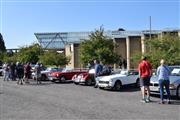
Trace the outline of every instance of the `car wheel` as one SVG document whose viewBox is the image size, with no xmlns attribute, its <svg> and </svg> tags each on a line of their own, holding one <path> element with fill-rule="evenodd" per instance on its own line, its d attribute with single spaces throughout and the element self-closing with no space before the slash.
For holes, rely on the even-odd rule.
<svg viewBox="0 0 180 120">
<path fill-rule="evenodd" d="M 116 82 L 113 88 L 115 89 L 113 90 L 120 91 L 122 86 L 122 85 L 120 81 L 116 81 Z"/>
<path fill-rule="evenodd" d="M 136 81 L 135 85 L 138 89 L 140 86 L 140 82 L 139 77 Z"/>
<path fill-rule="evenodd" d="M 104 87 L 99 87 L 99 89 L 104 89 Z"/>
<path fill-rule="evenodd" d="M 63 76 L 61 76 L 59 80 L 59 82 L 63 82 L 67 79 Z"/>
<path fill-rule="evenodd" d="M 75 85 L 78 85 L 80 83 L 74 82 Z"/>
<path fill-rule="evenodd" d="M 90 79 L 86 80 L 85 85 L 89 85 L 88 86 L 92 85 L 92 81 L 93 80 Z"/>
<path fill-rule="evenodd" d="M 179 99 L 180 99 L 180 84 L 177 88 L 176 94 L 176 98 Z"/>
<path fill-rule="evenodd" d="M 56 80 L 51 80 L 51 82 L 56 82 Z"/>
</svg>

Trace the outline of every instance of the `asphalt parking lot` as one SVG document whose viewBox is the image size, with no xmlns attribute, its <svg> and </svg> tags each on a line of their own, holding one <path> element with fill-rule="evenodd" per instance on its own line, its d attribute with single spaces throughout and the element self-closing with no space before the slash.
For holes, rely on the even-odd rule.
<svg viewBox="0 0 180 120">
<path fill-rule="evenodd" d="M 152 103 L 141 103 L 140 100 L 141 98 L 139 89 L 134 89 L 133 87 L 129 87 L 123 88 L 122 92 L 115 92 L 106 90 L 102 90 L 95 88 L 91 86 L 75 85 L 73 83 L 69 83 L 57 84 L 49 82 L 44 82 L 40 85 L 36 85 L 33 80 L 29 85 L 17 85 L 15 81 L 3 82 L 1 77 L 0 80 L 0 119 L 3 120 L 49 120 L 72 119 L 84 119 L 105 119 L 109 120 L 111 119 L 124 120 L 122 119 L 129 120 L 180 120 L 180 101 L 174 99 L 171 105 L 166 104 L 164 105 L 158 104 L 159 100 L 159 96 L 152 96 Z"/>
</svg>

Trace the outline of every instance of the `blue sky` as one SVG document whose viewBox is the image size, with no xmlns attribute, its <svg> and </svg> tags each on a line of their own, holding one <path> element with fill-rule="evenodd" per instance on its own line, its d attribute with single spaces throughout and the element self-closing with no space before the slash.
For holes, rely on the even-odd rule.
<svg viewBox="0 0 180 120">
<path fill-rule="evenodd" d="M 0 24 L 1 32 L 4 38 L 6 47 L 9 48 L 17 48 L 25 45 L 29 45 L 37 41 L 33 33 L 40 32 L 56 32 L 79 31 L 92 31 L 102 25 L 104 26 L 105 30 L 116 30 L 119 28 L 123 28 L 127 30 L 145 30 L 149 29 L 149 16 L 153 17 L 152 18 L 152 29 L 156 29 L 173 28 L 180 29 L 180 0 L 0 0 Z"/>
</svg>

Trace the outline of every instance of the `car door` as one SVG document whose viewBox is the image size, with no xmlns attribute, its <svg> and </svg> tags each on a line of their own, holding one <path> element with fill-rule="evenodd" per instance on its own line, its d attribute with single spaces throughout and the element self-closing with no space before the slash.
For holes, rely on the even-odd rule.
<svg viewBox="0 0 180 120">
<path fill-rule="evenodd" d="M 124 83 L 128 84 L 132 84 L 136 83 L 136 81 L 138 77 L 138 72 L 130 71 L 129 71 L 124 79 L 127 81 Z"/>
</svg>

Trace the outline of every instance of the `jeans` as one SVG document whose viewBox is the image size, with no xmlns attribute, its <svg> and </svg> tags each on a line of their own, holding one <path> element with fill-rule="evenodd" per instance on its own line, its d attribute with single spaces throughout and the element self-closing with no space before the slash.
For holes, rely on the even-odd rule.
<svg viewBox="0 0 180 120">
<path fill-rule="evenodd" d="M 9 81 L 10 78 L 9 77 L 10 75 L 8 71 L 5 71 L 4 74 L 4 81 Z"/>
<path fill-rule="evenodd" d="M 170 100 L 170 91 L 169 87 L 170 81 L 168 80 L 161 80 L 163 79 L 159 80 L 160 92 L 160 97 L 163 102 L 164 96 L 164 87 L 165 87 L 167 94 L 167 99 Z"/>
</svg>

